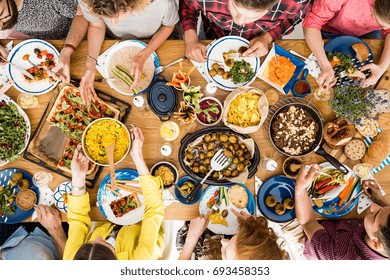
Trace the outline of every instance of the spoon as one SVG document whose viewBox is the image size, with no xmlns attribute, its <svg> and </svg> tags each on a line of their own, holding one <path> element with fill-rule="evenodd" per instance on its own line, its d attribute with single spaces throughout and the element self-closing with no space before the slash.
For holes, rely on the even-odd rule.
<svg viewBox="0 0 390 280">
<path fill-rule="evenodd" d="M 111 190 L 115 191 L 116 189 L 116 179 L 115 175 L 114 158 L 115 144 L 116 144 L 114 140 L 114 143 L 111 144 L 105 147 L 109 162 L 109 166 L 111 185 Z"/>
</svg>

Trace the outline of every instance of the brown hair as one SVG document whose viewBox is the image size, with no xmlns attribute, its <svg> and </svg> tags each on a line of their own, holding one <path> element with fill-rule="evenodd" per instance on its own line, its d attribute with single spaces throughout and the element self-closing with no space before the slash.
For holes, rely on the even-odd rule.
<svg viewBox="0 0 390 280">
<path fill-rule="evenodd" d="M 151 1 L 149 0 L 83 0 L 84 3 L 89 7 L 91 12 L 96 15 L 108 17 L 112 17 L 116 16 L 120 12 L 125 12 L 129 10 L 134 11 L 142 11 L 145 7 L 149 5 Z"/>
<path fill-rule="evenodd" d="M 390 1 L 388 0 L 376 0 L 374 3 L 373 9 L 376 16 L 377 16 L 381 19 L 387 23 L 390 23 Z"/>
<path fill-rule="evenodd" d="M 282 260 L 287 258 L 287 253 L 278 246 L 278 237 L 275 233 L 272 228 L 269 228 L 267 219 L 263 217 L 254 217 L 252 216 L 244 220 L 239 219 L 239 227 L 237 237 L 236 252 L 238 259 L 243 260 Z M 222 259 L 221 252 L 221 237 L 209 237 L 205 239 L 204 250 L 204 255 L 207 255 L 211 259 L 219 260 Z"/>
<path fill-rule="evenodd" d="M 258 11 L 262 11 L 269 10 L 279 1 L 277 0 L 234 0 L 237 5 L 238 3 L 238 5 L 248 9 L 253 9 Z"/>
<path fill-rule="evenodd" d="M 108 247 L 103 245 L 99 243 L 84 243 L 79 249 L 76 253 L 74 257 L 74 260 L 115 260 L 117 259 L 115 254 Z"/>
</svg>

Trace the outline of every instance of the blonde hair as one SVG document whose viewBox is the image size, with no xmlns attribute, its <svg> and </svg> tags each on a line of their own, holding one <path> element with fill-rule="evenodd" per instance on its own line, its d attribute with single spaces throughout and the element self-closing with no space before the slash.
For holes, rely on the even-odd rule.
<svg viewBox="0 0 390 280">
<path fill-rule="evenodd" d="M 278 238 L 273 229 L 268 227 L 268 222 L 266 218 L 262 217 L 254 217 L 252 216 L 244 220 L 239 219 L 239 226 L 237 235 L 236 254 L 238 259 L 243 260 L 282 260 L 287 258 L 287 254 L 286 251 L 282 250 L 278 244 Z M 212 236 L 205 239 L 203 250 L 203 255 L 207 256 L 211 259 L 218 260 L 222 260 L 221 251 L 221 236 Z"/>
<path fill-rule="evenodd" d="M 137 12 L 141 11 L 147 7 L 151 2 L 151 0 L 82 0 L 89 8 L 91 13 L 96 15 L 103 16 L 111 18 L 116 16 L 120 12 L 125 12 L 130 10 Z"/>
</svg>

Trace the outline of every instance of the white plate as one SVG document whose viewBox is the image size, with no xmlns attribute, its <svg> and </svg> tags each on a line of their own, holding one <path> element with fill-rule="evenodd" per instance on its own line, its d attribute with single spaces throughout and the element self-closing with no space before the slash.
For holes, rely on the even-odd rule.
<svg viewBox="0 0 390 280">
<path fill-rule="evenodd" d="M 244 187 L 247 192 L 248 196 L 248 204 L 246 208 L 242 209 L 236 207 L 230 204 L 230 206 L 226 206 L 224 198 L 219 208 L 221 213 L 224 209 L 228 209 L 228 215 L 226 218 L 227 224 L 228 222 L 228 227 L 221 224 L 215 224 L 209 223 L 207 228 L 211 231 L 217 234 L 221 234 L 232 235 L 236 234 L 238 231 L 238 221 L 237 216 L 229 209 L 233 209 L 238 212 L 243 211 L 252 215 L 254 214 L 256 205 L 252 194 L 245 185 L 239 184 L 240 186 Z M 216 190 L 219 190 L 221 186 L 215 186 L 211 185 L 204 190 L 201 198 L 199 204 L 199 214 L 206 214 L 210 209 L 207 207 L 207 203 L 214 194 Z M 228 190 L 230 186 L 238 184 L 238 183 L 233 183 L 224 187 Z"/>
<path fill-rule="evenodd" d="M 143 202 L 145 198 L 141 195 L 137 195 L 142 205 L 140 207 L 125 214 L 121 217 L 116 217 L 112 211 L 109 203 L 120 198 L 120 197 L 113 193 L 105 187 L 110 181 L 110 175 L 107 175 L 103 180 L 100 185 L 98 190 L 97 201 L 97 205 L 104 216 L 111 222 L 115 224 L 122 225 L 129 225 L 134 224 L 142 220 L 144 213 L 145 207 Z M 138 174 L 137 171 L 130 169 L 121 169 L 115 171 L 117 181 L 118 180 L 134 180 L 138 178 Z M 118 192 L 125 196 L 130 194 L 130 192 L 125 191 L 117 189 Z"/>
<path fill-rule="evenodd" d="M 212 78 L 209 74 L 209 70 L 212 69 L 212 64 L 216 62 L 209 59 L 211 59 L 223 62 L 223 52 L 227 52 L 230 50 L 238 50 L 241 46 L 249 47 L 249 41 L 241 37 L 237 36 L 227 36 L 217 40 L 210 45 L 207 51 L 207 61 L 203 64 L 204 70 L 209 80 L 217 85 L 220 89 L 228 91 L 232 91 L 239 87 L 252 84 L 256 80 L 257 73 L 260 68 L 260 58 L 256 57 L 238 58 L 234 61 L 239 61 L 244 60 L 250 64 L 254 72 L 254 77 L 250 80 L 244 83 L 235 84 L 230 80 L 224 80 L 221 75 L 217 75 Z M 225 66 L 225 70 L 230 69 L 229 67 Z"/>
<path fill-rule="evenodd" d="M 343 184 L 325 193 L 325 195 L 317 199 L 325 200 L 329 200 L 333 199 L 340 194 L 340 193 L 344 188 L 346 185 L 347 184 Z M 332 169 L 336 169 L 335 167 L 328 162 L 325 162 L 319 165 L 321 166 L 323 171 L 332 168 Z M 346 183 L 350 177 L 354 175 L 355 179 L 357 178 L 354 174 L 353 172 L 348 166 L 344 165 L 348 169 L 349 173 L 343 176 Z"/>
<path fill-rule="evenodd" d="M 119 50 L 123 48 L 132 47 L 137 47 L 143 49 L 147 46 L 147 44 L 143 42 L 136 40 L 128 40 L 119 43 L 113 46 L 109 51 L 104 62 L 103 68 L 104 76 L 105 77 L 116 78 L 109 70 L 109 63 L 114 54 Z M 108 85 L 109 83 L 110 87 L 122 94 L 131 96 L 134 95 L 133 93 L 121 91 L 116 88 L 112 80 L 108 80 Z M 150 57 L 153 61 L 155 69 L 156 68 L 160 66 L 160 63 L 156 53 L 154 51 L 150 56 Z M 147 89 L 148 88 L 145 89 L 138 93 L 144 93 Z M 151 82 L 155 79 L 153 78 Z"/>
<path fill-rule="evenodd" d="M 42 59 L 38 59 L 36 54 L 34 52 L 35 47 L 42 51 L 45 50 L 54 55 L 54 60 L 57 65 L 58 59 L 59 54 L 57 50 L 54 46 L 49 43 L 42 40 L 34 39 L 29 39 L 31 40 L 26 40 L 16 45 L 11 51 L 8 56 L 9 61 L 27 70 L 33 66 L 26 60 L 21 59 L 25 54 L 29 54 L 31 56 L 29 58 L 32 63 L 37 64 L 44 60 L 44 56 Z M 55 88 L 59 81 L 50 81 L 50 79 L 44 79 L 41 81 L 28 82 L 24 77 L 23 74 L 10 65 L 8 65 L 8 75 L 10 79 L 14 81 L 14 86 L 17 90 L 35 95 L 41 95 L 46 93 L 50 91 Z"/>
<path fill-rule="evenodd" d="M 17 154 L 21 155 L 27 147 L 30 139 L 31 132 L 31 128 L 30 121 L 26 113 L 19 107 L 17 103 L 12 100 L 11 98 L 4 94 L 0 96 L 0 102 L 4 102 L 8 104 L 11 103 L 15 104 L 17 106 L 18 110 L 18 111 L 22 116 L 26 123 L 26 127 L 27 131 L 26 130 L 25 144 L 24 148 Z M 0 166 L 3 166 L 10 162 L 7 160 L 5 161 L 0 161 Z"/>
<path fill-rule="evenodd" d="M 64 182 L 58 185 L 53 194 L 54 199 L 56 208 L 65 213 L 67 213 L 68 204 L 64 202 L 63 194 L 64 194 L 68 195 L 71 191 L 71 182 L 69 181 L 65 182 Z"/>
</svg>

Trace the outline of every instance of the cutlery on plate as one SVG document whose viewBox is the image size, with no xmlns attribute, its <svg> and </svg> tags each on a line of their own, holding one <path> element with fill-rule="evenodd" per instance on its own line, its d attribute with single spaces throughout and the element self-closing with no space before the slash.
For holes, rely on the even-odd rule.
<svg viewBox="0 0 390 280">
<path fill-rule="evenodd" d="M 364 190 L 362 190 L 347 202 L 340 208 L 336 211 L 336 214 L 341 213 L 347 209 L 351 204 L 353 204 L 354 201 L 360 197 L 360 195 L 364 193 Z"/>
<path fill-rule="evenodd" d="M 184 57 L 181 57 L 174 61 L 164 66 L 160 66 L 155 69 L 155 75 L 160 73 L 168 67 L 169 67 L 186 59 L 188 58 L 186 56 L 182 56 Z"/>
<path fill-rule="evenodd" d="M 186 201 L 188 203 L 193 200 L 196 195 L 204 182 L 210 175 L 213 171 L 220 171 L 224 169 L 228 166 L 230 162 L 230 158 L 224 155 L 224 149 L 219 149 L 212 158 L 210 162 L 211 169 L 208 173 L 202 180 L 202 181 L 197 184 L 192 191 L 188 196 Z"/>
<path fill-rule="evenodd" d="M 18 71 L 20 72 L 29 78 L 33 80 L 34 80 L 34 76 L 22 67 L 14 64 L 14 63 L 11 62 L 7 60 L 7 59 L 0 55 L 0 59 L 5 62 L 9 64 Z"/>
<path fill-rule="evenodd" d="M 61 73 L 57 72 L 55 72 L 50 69 L 46 66 L 42 65 L 40 65 L 33 63 L 28 57 L 27 60 L 30 64 L 31 65 L 34 67 L 35 67 L 39 68 L 44 69 L 50 74 L 50 73 L 54 73 L 56 76 L 63 77 L 67 78 L 67 76 Z"/>
</svg>

